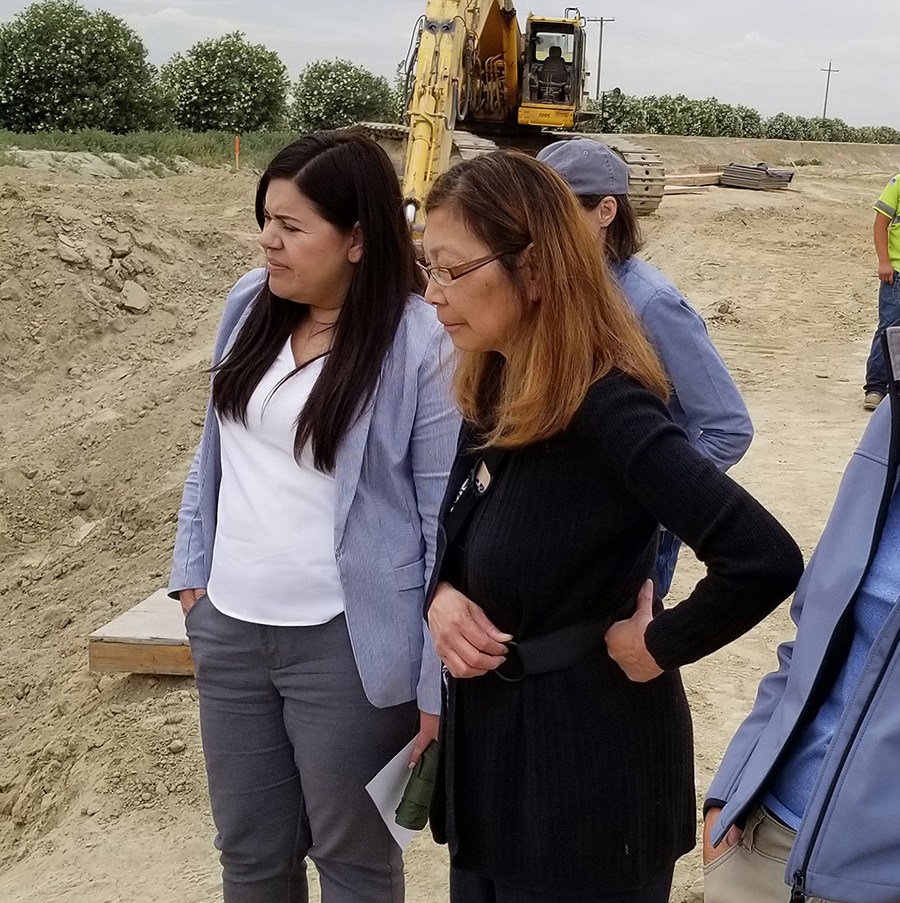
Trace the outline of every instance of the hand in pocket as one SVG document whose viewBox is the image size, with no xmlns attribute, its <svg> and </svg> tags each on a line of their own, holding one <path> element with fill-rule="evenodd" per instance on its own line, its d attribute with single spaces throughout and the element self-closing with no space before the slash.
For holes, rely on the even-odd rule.
<svg viewBox="0 0 900 903">
<path fill-rule="evenodd" d="M 181 590 L 178 595 L 182 610 L 185 617 L 191 609 L 196 603 L 198 599 L 207 593 L 205 588 L 196 588 L 192 589 Z"/>
<path fill-rule="evenodd" d="M 709 865 L 725 853 L 729 849 L 740 842 L 743 832 L 738 826 L 732 825 L 718 845 L 711 845 L 710 835 L 721 809 L 713 807 L 708 810 L 704 819 L 703 840 L 703 866 Z"/>
</svg>

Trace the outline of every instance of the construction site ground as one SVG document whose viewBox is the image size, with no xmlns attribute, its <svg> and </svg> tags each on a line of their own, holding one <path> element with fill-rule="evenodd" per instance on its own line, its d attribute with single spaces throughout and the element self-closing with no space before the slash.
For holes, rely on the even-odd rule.
<svg viewBox="0 0 900 903">
<path fill-rule="evenodd" d="M 92 674 L 87 671 L 86 635 L 158 588 L 166 579 L 181 487 L 200 430 L 208 378 L 205 369 L 226 290 L 258 259 L 252 210 L 254 174 L 215 170 L 164 178 L 102 179 L 85 174 L 2 167 L 0 171 L 0 619 L 4 650 L 0 682 L 0 902 L 13 903 L 209 903 L 221 897 L 199 736 L 196 692 L 191 679 Z M 773 510 L 809 555 L 825 522 L 845 462 L 865 427 L 861 382 L 876 312 L 877 275 L 872 242 L 872 203 L 900 163 L 900 148 L 632 136 L 659 151 L 672 172 L 731 162 L 801 163 L 791 191 L 764 193 L 721 188 L 666 199 L 657 215 L 644 221 L 647 258 L 669 275 L 707 319 L 711 335 L 731 368 L 752 412 L 757 438 L 733 475 Z M 752 703 L 758 681 L 774 662 L 774 646 L 792 633 L 786 605 L 746 637 L 684 672 L 695 720 L 698 794 L 702 794 L 729 738 Z M 446 899 L 446 851 L 420 835 L 407 857 L 410 903 L 436 903 Z M 701 900 L 699 853 L 695 850 L 678 864 L 673 902 Z M 685 552 L 670 599 L 682 598 L 703 569 Z"/>
</svg>

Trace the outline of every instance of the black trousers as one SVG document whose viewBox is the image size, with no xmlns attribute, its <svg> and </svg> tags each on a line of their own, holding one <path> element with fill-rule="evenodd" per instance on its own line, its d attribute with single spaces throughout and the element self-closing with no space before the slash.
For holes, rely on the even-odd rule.
<svg viewBox="0 0 900 903">
<path fill-rule="evenodd" d="M 507 884 L 498 883 L 463 870 L 451 868 L 450 881 L 450 903 L 668 903 L 674 870 L 674 864 L 663 875 L 655 877 L 639 889 L 610 894 L 599 894 L 587 896 L 573 896 L 550 894 L 532 891 Z"/>
</svg>

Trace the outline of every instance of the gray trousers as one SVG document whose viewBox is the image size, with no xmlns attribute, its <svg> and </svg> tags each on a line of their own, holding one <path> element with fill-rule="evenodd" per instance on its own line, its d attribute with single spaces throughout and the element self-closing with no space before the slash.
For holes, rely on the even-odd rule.
<svg viewBox="0 0 900 903">
<path fill-rule="evenodd" d="M 186 622 L 200 700 L 200 721 L 212 810 L 218 834 L 215 843 L 221 854 L 225 903 L 307 903 L 306 858 L 312 859 L 318 869 L 323 903 L 402 903 L 404 897 L 403 858 L 364 786 L 413 736 L 419 726 L 416 701 L 379 710 L 366 699 L 354 659 L 344 616 L 313 627 L 274 627 L 243 622 L 220 613 L 205 595 L 189 611 Z"/>
</svg>

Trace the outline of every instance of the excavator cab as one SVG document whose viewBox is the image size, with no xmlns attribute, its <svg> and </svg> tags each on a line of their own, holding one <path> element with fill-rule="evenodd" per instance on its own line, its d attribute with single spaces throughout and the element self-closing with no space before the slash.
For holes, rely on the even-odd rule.
<svg viewBox="0 0 900 903">
<path fill-rule="evenodd" d="M 567 10 L 567 15 L 575 12 L 575 18 L 536 18 L 530 15 L 526 27 L 522 79 L 522 98 L 518 113 L 518 124 L 542 127 L 574 128 L 580 110 L 584 83 L 584 56 L 585 46 L 584 23 L 577 10 Z"/>
</svg>

